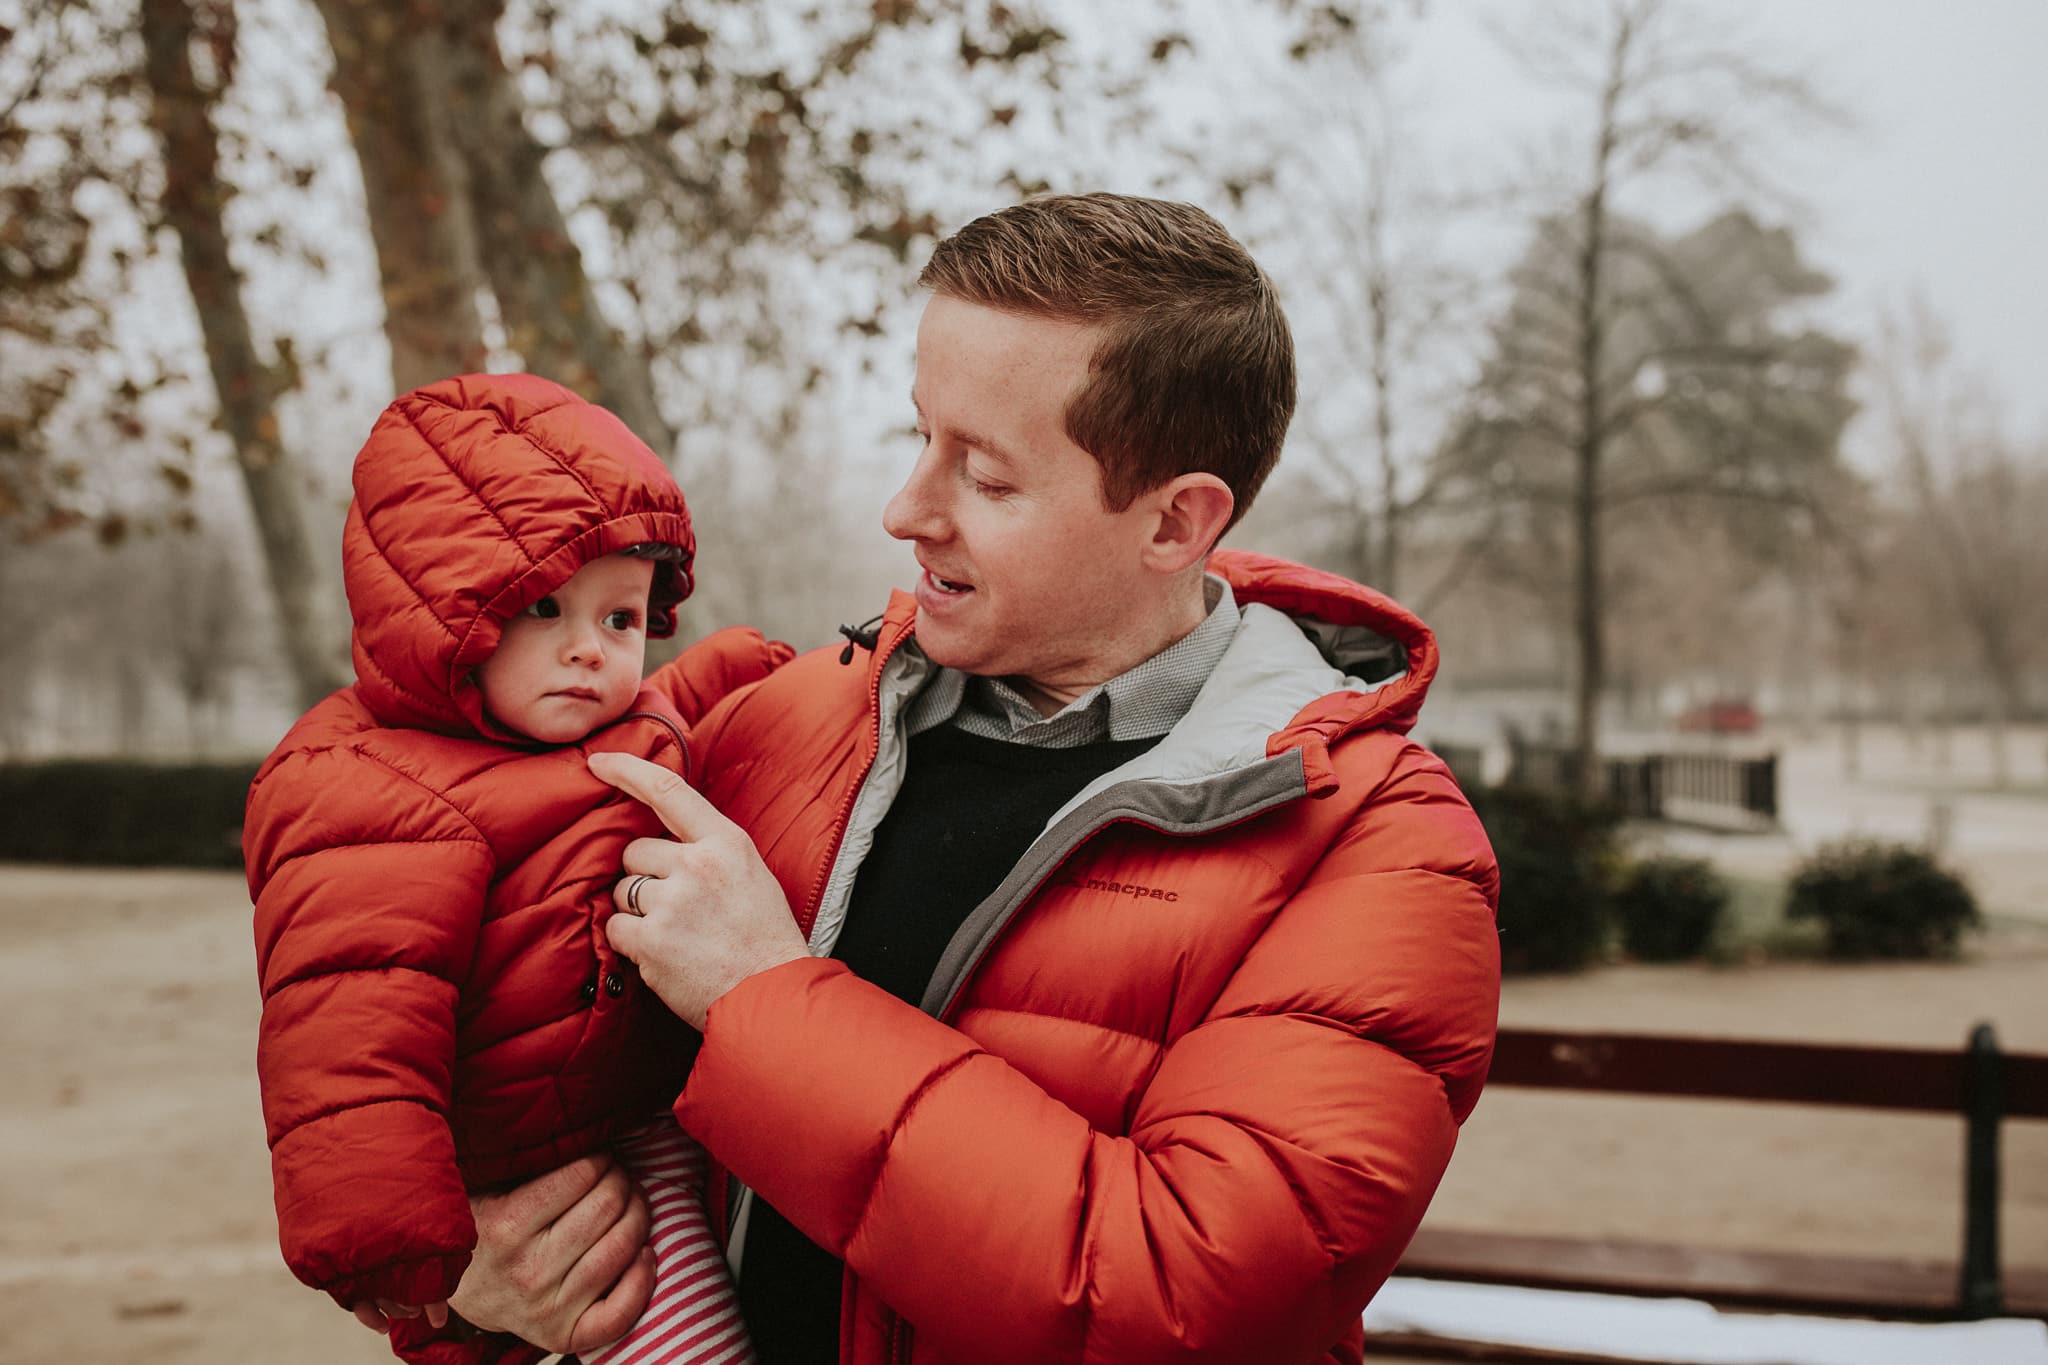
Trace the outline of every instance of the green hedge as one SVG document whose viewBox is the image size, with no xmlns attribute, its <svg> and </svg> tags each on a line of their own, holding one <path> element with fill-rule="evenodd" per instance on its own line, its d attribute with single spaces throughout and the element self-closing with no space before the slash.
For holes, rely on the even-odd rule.
<svg viewBox="0 0 2048 1365">
<path fill-rule="evenodd" d="M 1728 883 L 1705 860 L 1658 855 L 1634 862 L 1624 870 L 1614 891 L 1613 907 L 1624 950 L 1634 959 L 1645 962 L 1679 962 L 1701 957 L 1713 942 L 1731 898 Z"/>
<path fill-rule="evenodd" d="M 0 860 L 103 865 L 239 868 L 241 830 L 246 792 L 256 770 L 256 763 L 167 765 L 117 760 L 75 760 L 40 763 L 0 764 L 0 808 L 9 814 L 0 824 Z"/>
<path fill-rule="evenodd" d="M 1575 971 L 1592 964 L 1606 953 L 1613 919 L 1611 887 L 1620 856 L 1616 841 L 1618 818 L 1609 808 L 1586 805 L 1545 793 L 1511 788 L 1490 788 L 1467 792 L 1499 859 L 1501 883 L 1499 913 L 1503 970 L 1510 973 Z"/>
<path fill-rule="evenodd" d="M 1912 846 L 1853 839 L 1823 846 L 1800 865 L 1788 889 L 1786 916 L 1791 921 L 1817 920 L 1824 926 L 1828 956 L 1844 960 L 1950 958 L 1957 955 L 1964 931 L 1981 927 L 1982 918 L 1973 894 L 1962 879 L 1939 864 L 1931 854 Z"/>
</svg>

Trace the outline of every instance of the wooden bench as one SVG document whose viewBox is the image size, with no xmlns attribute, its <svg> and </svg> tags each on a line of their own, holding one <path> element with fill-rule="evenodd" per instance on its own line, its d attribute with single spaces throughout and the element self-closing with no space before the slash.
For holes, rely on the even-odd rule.
<svg viewBox="0 0 2048 1365">
<path fill-rule="evenodd" d="M 1779 1102 L 1958 1115 L 1965 1120 L 1965 1211 L 1963 1247 L 1958 1261 L 1923 1261 L 1724 1250 L 1641 1242 L 1593 1241 L 1423 1228 L 1411 1245 L 1397 1273 L 1412 1277 L 1706 1300 L 1715 1304 L 1903 1319 L 1957 1320 L 1998 1316 L 2048 1317 L 2048 1267 L 2001 1273 L 1998 1242 L 2000 1126 L 2005 1119 L 2048 1120 L 2048 1056 L 2002 1054 L 1988 1025 L 1980 1025 L 1962 1049 L 1953 1051 L 1632 1035 L 1602 1035 L 1513 1029 L 1500 1032 L 1489 1085 L 1643 1095 Z M 1566 1359 L 1538 1353 L 1470 1355 L 1381 1339 L 1374 1344 L 1454 1359 Z"/>
</svg>

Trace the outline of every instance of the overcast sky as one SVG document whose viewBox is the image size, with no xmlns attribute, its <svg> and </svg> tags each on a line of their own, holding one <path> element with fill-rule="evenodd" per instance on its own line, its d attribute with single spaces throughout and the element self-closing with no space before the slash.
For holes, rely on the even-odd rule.
<svg viewBox="0 0 2048 1365">
<path fill-rule="evenodd" d="M 1856 118 L 1855 129 L 1789 134 L 1775 159 L 1806 209 L 1796 226 L 1811 261 L 1837 276 L 1840 296 L 1829 308 L 1844 326 L 1868 337 L 1879 311 L 1919 289 L 1950 325 L 1959 355 L 1986 372 L 2008 404 L 2018 430 L 2048 441 L 2048 76 L 2048 0 L 1701 0 L 1755 40 L 1754 51 L 1804 72 Z M 1481 16 L 1515 18 L 1518 6 L 1434 1 L 1408 31 L 1413 44 L 1403 70 L 1423 102 L 1422 121 L 1431 137 L 1472 146 L 1498 140 L 1500 130 L 1531 125 L 1531 110 L 1550 107 L 1486 32 Z"/>
</svg>

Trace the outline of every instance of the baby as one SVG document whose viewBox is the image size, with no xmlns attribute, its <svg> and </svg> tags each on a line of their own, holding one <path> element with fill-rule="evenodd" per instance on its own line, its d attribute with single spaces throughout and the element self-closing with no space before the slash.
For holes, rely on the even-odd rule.
<svg viewBox="0 0 2048 1365">
<path fill-rule="evenodd" d="M 536 376 L 454 378 L 398 398 L 379 419 L 357 459 L 343 548 L 357 682 L 316 705 L 288 733 L 251 785 L 244 839 L 263 999 L 258 1061 L 283 1251 L 294 1274 L 389 1334 L 400 1357 L 440 1365 L 540 1360 L 543 1350 L 471 1329 L 446 1310 L 476 1242 L 468 1192 L 529 1179 L 602 1147 L 618 1151 L 649 1196 L 657 1261 L 655 1301 L 628 1337 L 584 1362 L 725 1362 L 751 1359 L 726 1267 L 701 1203 L 703 1155 L 669 1115 L 696 1041 L 609 946 L 604 930 L 625 844 L 661 832 L 653 814 L 587 772 L 589 753 L 626 752 L 687 774 L 687 727 L 724 692 L 767 674 L 790 654 L 751 631 L 720 631 L 642 684 L 646 637 L 673 633 L 676 605 L 689 591 L 693 537 L 683 496 L 656 456 L 610 413 Z"/>
</svg>

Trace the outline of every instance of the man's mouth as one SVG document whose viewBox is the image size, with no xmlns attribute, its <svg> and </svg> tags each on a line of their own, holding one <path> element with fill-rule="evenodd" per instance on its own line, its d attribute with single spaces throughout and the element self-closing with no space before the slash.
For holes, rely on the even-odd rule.
<svg viewBox="0 0 2048 1365">
<path fill-rule="evenodd" d="M 926 581 L 939 591 L 954 595 L 963 594 L 974 590 L 971 584 L 946 579 L 927 569 L 925 573 Z"/>
</svg>

